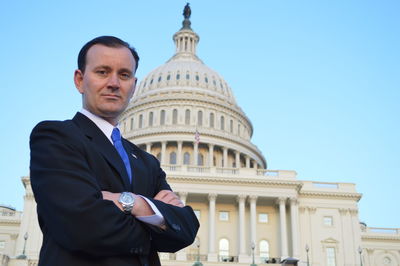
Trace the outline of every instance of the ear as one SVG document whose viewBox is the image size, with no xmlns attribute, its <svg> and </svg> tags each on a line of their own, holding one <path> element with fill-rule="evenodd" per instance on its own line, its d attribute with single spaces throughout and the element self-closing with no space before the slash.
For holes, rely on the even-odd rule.
<svg viewBox="0 0 400 266">
<path fill-rule="evenodd" d="M 83 72 L 82 74 L 81 70 L 77 69 L 76 71 L 75 69 L 74 76 L 74 82 L 76 87 L 81 94 L 85 93 L 84 92 L 82 84 L 83 82 Z"/>
<path fill-rule="evenodd" d="M 136 90 L 137 78 L 135 77 L 134 83 L 133 83 L 131 92 L 129 98 L 130 100 L 132 98 L 135 91 Z"/>
</svg>

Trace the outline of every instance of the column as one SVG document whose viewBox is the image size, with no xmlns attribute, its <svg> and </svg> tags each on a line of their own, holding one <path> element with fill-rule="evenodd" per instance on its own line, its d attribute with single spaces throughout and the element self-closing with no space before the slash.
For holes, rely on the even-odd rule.
<svg viewBox="0 0 400 266">
<path fill-rule="evenodd" d="M 298 202 L 297 198 L 292 197 L 294 198 L 290 198 L 290 206 L 291 220 L 292 240 L 292 257 L 296 258 L 300 258 L 299 245 L 299 225 L 298 206 Z"/>
<path fill-rule="evenodd" d="M 228 151 L 227 147 L 223 147 L 223 163 L 222 167 L 226 168 L 228 165 Z"/>
<path fill-rule="evenodd" d="M 246 245 L 248 244 L 245 237 L 245 203 L 246 195 L 238 195 L 237 197 L 239 213 L 239 241 L 238 239 L 239 247 L 239 262 L 245 262 L 245 261 L 248 257 L 248 255 L 246 255 Z"/>
<path fill-rule="evenodd" d="M 188 193 L 189 192 L 179 192 L 179 195 L 180 199 L 184 205 L 186 205 L 186 201 Z"/>
<path fill-rule="evenodd" d="M 209 166 L 212 167 L 214 166 L 213 154 L 214 146 L 213 144 L 209 144 L 208 147 L 209 145 Z"/>
<path fill-rule="evenodd" d="M 193 143 L 194 147 L 194 159 L 193 161 L 195 166 L 198 166 L 198 143 L 196 142 Z"/>
<path fill-rule="evenodd" d="M 257 249 L 256 232 L 256 228 L 257 222 L 256 224 L 257 219 L 256 212 L 256 206 L 257 196 L 253 195 L 249 197 L 250 205 L 250 229 L 251 239 L 250 244 L 253 243 L 256 245 L 255 252 Z"/>
<path fill-rule="evenodd" d="M 182 165 L 182 143 L 183 143 L 182 141 L 178 141 L 177 144 L 178 144 L 177 157 L 177 165 Z"/>
<path fill-rule="evenodd" d="M 240 168 L 240 152 L 239 151 L 235 151 L 235 158 L 236 168 Z"/>
<path fill-rule="evenodd" d="M 250 158 L 247 154 L 246 157 L 246 168 L 250 168 Z"/>
<path fill-rule="evenodd" d="M 165 164 L 166 160 L 166 141 L 161 142 L 162 145 L 161 150 L 161 164 Z"/>
<path fill-rule="evenodd" d="M 151 151 L 152 143 L 146 143 L 146 152 L 151 153 Z"/>
<path fill-rule="evenodd" d="M 286 198 L 282 197 L 277 198 L 277 202 L 279 205 L 280 226 L 281 246 L 281 258 L 283 259 L 288 257 L 288 250 L 287 239 L 286 220 L 286 205 L 285 207 L 286 202 Z"/>
<path fill-rule="evenodd" d="M 215 207 L 217 194 L 212 193 L 208 195 L 209 203 L 209 241 L 208 248 L 209 246 L 208 257 L 208 261 L 212 261 L 216 262 L 218 257 L 217 258 L 217 254 L 215 250 Z"/>
<path fill-rule="evenodd" d="M 187 254 L 186 252 L 187 248 L 179 250 L 176 254 L 176 260 L 179 261 L 186 261 L 187 259 Z M 186 192 L 178 192 L 180 199 L 183 203 L 185 206 L 186 204 L 186 200 L 188 193 Z"/>
</svg>

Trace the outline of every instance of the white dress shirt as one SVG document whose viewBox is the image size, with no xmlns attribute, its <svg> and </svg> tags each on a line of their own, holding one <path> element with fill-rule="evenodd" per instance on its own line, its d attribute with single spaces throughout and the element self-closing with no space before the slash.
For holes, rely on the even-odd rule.
<svg viewBox="0 0 400 266">
<path fill-rule="evenodd" d="M 111 136 L 114 126 L 107 121 L 83 108 L 80 112 L 96 124 L 96 125 L 105 135 L 108 138 L 112 145 L 113 145 L 113 140 L 112 142 Z M 163 225 L 164 223 L 164 218 L 163 216 L 155 205 L 149 200 L 145 197 L 141 195 L 137 195 L 142 197 L 148 203 L 155 214 L 154 215 L 146 216 L 136 216 L 137 219 L 141 221 L 152 225 L 159 226 Z M 117 126 L 119 129 L 119 124 Z"/>
</svg>

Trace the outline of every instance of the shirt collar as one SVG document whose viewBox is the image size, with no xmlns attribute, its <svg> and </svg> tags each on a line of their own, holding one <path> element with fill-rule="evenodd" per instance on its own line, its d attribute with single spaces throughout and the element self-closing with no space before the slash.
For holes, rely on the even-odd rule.
<svg viewBox="0 0 400 266">
<path fill-rule="evenodd" d="M 109 140 L 112 144 L 113 142 L 111 138 L 111 135 L 114 128 L 114 126 L 102 118 L 98 116 L 83 108 L 80 110 L 80 114 L 81 113 L 91 120 L 91 121 L 95 123 L 96 125 L 104 134 Z M 115 127 L 119 128 L 119 124 Z"/>
</svg>

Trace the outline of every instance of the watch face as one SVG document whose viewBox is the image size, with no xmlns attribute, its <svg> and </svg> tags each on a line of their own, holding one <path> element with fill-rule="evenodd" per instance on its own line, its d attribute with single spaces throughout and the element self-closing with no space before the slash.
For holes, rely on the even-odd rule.
<svg viewBox="0 0 400 266">
<path fill-rule="evenodd" d="M 120 199 L 121 203 L 126 204 L 132 204 L 134 202 L 134 198 L 131 193 L 127 193 L 126 192 L 122 193 Z"/>
</svg>

